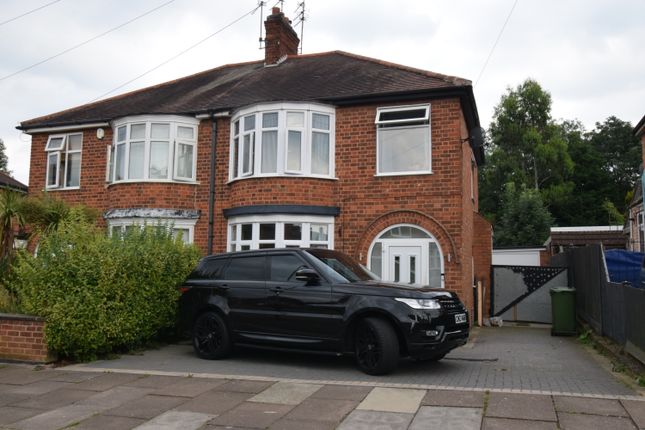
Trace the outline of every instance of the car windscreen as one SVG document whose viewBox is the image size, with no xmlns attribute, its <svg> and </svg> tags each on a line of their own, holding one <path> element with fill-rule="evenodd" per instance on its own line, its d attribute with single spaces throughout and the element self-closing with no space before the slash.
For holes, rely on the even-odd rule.
<svg viewBox="0 0 645 430">
<path fill-rule="evenodd" d="M 374 280 L 378 278 L 362 267 L 360 264 L 344 254 L 334 251 L 319 249 L 313 249 L 307 251 L 314 259 L 318 270 L 319 270 L 329 277 L 335 282 L 341 283 Z"/>
</svg>

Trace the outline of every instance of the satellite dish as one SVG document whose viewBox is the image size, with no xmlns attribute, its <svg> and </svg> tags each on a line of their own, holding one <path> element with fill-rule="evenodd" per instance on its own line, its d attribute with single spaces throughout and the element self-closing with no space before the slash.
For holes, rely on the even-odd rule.
<svg viewBox="0 0 645 430">
<path fill-rule="evenodd" d="M 474 127 L 470 132 L 470 142 L 473 148 L 481 147 L 484 146 L 485 142 L 485 130 L 481 127 Z"/>
</svg>

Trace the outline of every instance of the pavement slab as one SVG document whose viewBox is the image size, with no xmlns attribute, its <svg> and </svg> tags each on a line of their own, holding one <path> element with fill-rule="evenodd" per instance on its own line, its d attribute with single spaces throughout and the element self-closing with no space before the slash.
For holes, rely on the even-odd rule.
<svg viewBox="0 0 645 430">
<path fill-rule="evenodd" d="M 37 395 L 45 394 L 58 389 L 70 386 L 71 384 L 67 382 L 54 381 L 48 380 L 39 380 L 41 381 L 33 382 L 28 384 L 17 386 L 10 391 L 16 394 Z"/>
<path fill-rule="evenodd" d="M 416 413 L 422 400 L 427 391 L 423 390 L 390 388 L 382 388 L 378 387 L 373 389 L 359 405 L 356 409 L 363 410 L 368 410 L 405 413 Z"/>
<path fill-rule="evenodd" d="M 99 393 L 87 392 L 89 397 L 76 403 L 82 405 L 95 406 L 101 410 L 106 410 L 118 407 L 122 405 L 136 400 L 146 395 L 150 392 L 150 389 L 133 387 L 115 387 Z"/>
<path fill-rule="evenodd" d="M 317 398 L 339 400 L 349 400 L 362 401 L 369 393 L 372 389 L 372 387 L 364 386 L 334 385 L 326 385 L 311 395 L 311 398 Z"/>
<path fill-rule="evenodd" d="M 622 400 L 621 402 L 633 420 L 639 428 L 645 429 L 645 401 L 626 400 Z"/>
<path fill-rule="evenodd" d="M 343 421 L 337 429 L 340 430 L 406 430 L 413 418 L 413 414 L 403 413 L 359 410 L 355 410 Z"/>
<path fill-rule="evenodd" d="M 454 430 L 480 430 L 482 421 L 483 412 L 481 408 L 446 407 L 436 406 L 421 406 L 414 418 L 408 430 L 424 430 L 431 429 Z"/>
<path fill-rule="evenodd" d="M 557 419 L 551 396 L 541 395 L 513 394 L 501 393 L 491 393 L 489 399 L 486 411 L 486 416 L 491 417 L 540 420 L 545 421 L 557 421 Z"/>
<path fill-rule="evenodd" d="M 212 423 L 217 425 L 229 427 L 252 428 L 265 428 L 277 421 L 289 412 L 294 407 L 291 405 L 251 402 L 245 402 L 221 415 L 213 419 Z"/>
<path fill-rule="evenodd" d="M 485 393 L 480 391 L 467 391 L 445 390 L 428 390 L 421 403 L 422 405 L 439 406 L 463 407 L 484 408 L 484 397 Z"/>
<path fill-rule="evenodd" d="M 220 385 L 215 388 L 214 391 L 223 391 L 238 392 L 255 394 L 259 393 L 263 391 L 275 383 L 276 382 L 270 381 L 262 381 L 240 380 L 233 380 Z"/>
<path fill-rule="evenodd" d="M 58 370 L 51 371 L 51 375 L 48 379 L 53 381 L 57 381 L 75 383 L 83 382 L 84 381 L 95 378 L 101 375 L 101 373 L 81 372 L 76 371 Z"/>
<path fill-rule="evenodd" d="M 553 396 L 556 411 L 561 412 L 579 413 L 588 414 L 610 416 L 628 416 L 627 412 L 618 400 L 608 399 L 600 399 L 573 397 Z"/>
<path fill-rule="evenodd" d="M 42 413 L 43 411 L 41 410 L 24 408 L 12 406 L 5 406 L 0 408 L 0 425 L 5 425 L 13 423 Z"/>
<path fill-rule="evenodd" d="M 292 405 L 296 405 L 304 400 L 320 389 L 323 385 L 285 382 L 279 382 L 272 385 L 268 388 L 250 399 L 249 401 Z"/>
<path fill-rule="evenodd" d="M 94 391 L 103 391 L 121 385 L 126 384 L 143 377 L 143 375 L 124 373 L 116 373 L 108 372 L 94 378 L 76 384 L 75 388 Z"/>
<path fill-rule="evenodd" d="M 235 407 L 248 399 L 251 395 L 247 393 L 217 392 L 213 391 L 209 391 L 198 396 L 176 407 L 177 410 L 184 411 L 188 411 L 214 415 L 219 415 Z"/>
<path fill-rule="evenodd" d="M 100 415 L 95 415 L 83 421 L 71 429 L 76 430 L 129 430 L 134 428 L 146 422 L 144 421 L 146 420 L 135 418 Z"/>
<path fill-rule="evenodd" d="M 0 386 L 0 406 L 10 405 L 11 404 L 22 401 L 31 397 L 27 394 L 20 394 L 14 393 L 10 391 L 4 391 L 5 387 L 9 387 L 13 388 L 16 386 L 8 385 Z"/>
<path fill-rule="evenodd" d="M 84 390 L 79 390 L 67 388 L 63 388 L 53 391 L 18 402 L 21 407 L 49 410 L 69 405 L 76 402 L 87 398 L 91 394 Z"/>
<path fill-rule="evenodd" d="M 321 421 L 299 420 L 293 420 L 285 418 L 278 421 L 268 428 L 271 430 L 331 430 L 336 429 L 337 423 Z"/>
<path fill-rule="evenodd" d="M 298 405 L 289 413 L 287 418 L 297 420 L 328 421 L 337 423 L 343 420 L 359 403 L 358 401 L 309 398 Z"/>
<path fill-rule="evenodd" d="M 24 385 L 50 378 L 52 376 L 50 371 L 44 370 L 35 370 L 30 367 L 14 367 L 13 366 L 0 369 L 0 384 Z"/>
<path fill-rule="evenodd" d="M 188 397 L 193 398 L 211 390 L 225 383 L 225 380 L 198 378 L 182 378 L 176 383 L 159 388 L 150 394 L 159 395 L 165 395 L 181 397 Z"/>
<path fill-rule="evenodd" d="M 520 429 L 525 430 L 558 430 L 557 424 L 553 422 L 520 420 L 500 418 L 493 418 L 485 417 L 483 420 L 482 430 L 516 430 Z"/>
<path fill-rule="evenodd" d="M 78 422 L 82 421 L 101 411 L 100 407 L 89 405 L 81 405 L 75 404 L 56 409 L 36 415 L 32 417 L 16 422 L 10 426 L 20 430 L 57 430 Z"/>
<path fill-rule="evenodd" d="M 215 416 L 212 415 L 185 411 L 169 411 L 139 426 L 134 428 L 138 430 L 195 430 L 200 428 Z"/>
<path fill-rule="evenodd" d="M 147 375 L 143 377 L 123 385 L 127 386 L 147 388 L 162 388 L 176 383 L 183 378 L 179 377 L 163 376 L 155 375 Z"/>
<path fill-rule="evenodd" d="M 124 404 L 118 407 L 105 412 L 106 415 L 110 415 L 135 418 L 150 419 L 187 401 L 186 397 L 155 396 L 153 395 L 148 395 Z"/>
<path fill-rule="evenodd" d="M 631 430 L 637 430 L 631 419 L 623 417 L 612 417 L 592 415 L 582 414 L 558 413 L 560 428 L 562 430 L 588 430 L 592 429 Z"/>
</svg>

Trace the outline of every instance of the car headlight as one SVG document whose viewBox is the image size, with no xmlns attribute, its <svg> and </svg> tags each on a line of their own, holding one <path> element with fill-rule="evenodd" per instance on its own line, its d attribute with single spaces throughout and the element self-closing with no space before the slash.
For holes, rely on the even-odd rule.
<svg viewBox="0 0 645 430">
<path fill-rule="evenodd" d="M 422 299 L 400 298 L 395 298 L 395 300 L 404 303 L 414 309 L 423 309 L 427 310 L 434 309 L 441 309 L 441 305 L 437 300 L 431 299 Z"/>
</svg>

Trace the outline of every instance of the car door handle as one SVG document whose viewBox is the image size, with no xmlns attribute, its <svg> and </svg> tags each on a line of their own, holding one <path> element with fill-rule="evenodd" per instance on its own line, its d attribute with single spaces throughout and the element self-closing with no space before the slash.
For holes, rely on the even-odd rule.
<svg viewBox="0 0 645 430">
<path fill-rule="evenodd" d="M 270 288 L 270 291 L 274 292 L 277 296 L 278 295 L 283 291 L 283 288 L 279 286 L 275 287 Z"/>
<path fill-rule="evenodd" d="M 220 284 L 222 285 L 218 285 L 217 287 L 223 290 L 228 290 L 229 288 L 230 287 L 226 284 Z"/>
</svg>

